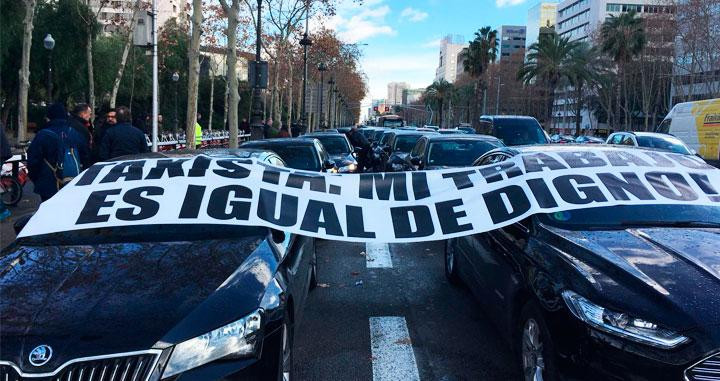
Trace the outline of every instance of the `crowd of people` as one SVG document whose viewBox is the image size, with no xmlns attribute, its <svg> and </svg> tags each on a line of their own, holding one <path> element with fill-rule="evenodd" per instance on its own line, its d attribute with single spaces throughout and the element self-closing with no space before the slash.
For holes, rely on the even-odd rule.
<svg viewBox="0 0 720 381">
<path fill-rule="evenodd" d="M 27 151 L 27 160 L 28 174 L 34 185 L 34 191 L 45 201 L 54 195 L 62 186 L 70 181 L 83 170 L 96 162 L 109 160 L 117 157 L 147 152 L 148 148 L 143 131 L 133 126 L 131 111 L 123 106 L 109 110 L 103 115 L 92 120 L 92 111 L 88 104 L 77 104 L 69 115 L 62 103 L 54 103 L 48 107 L 45 126 L 37 132 Z"/>
</svg>

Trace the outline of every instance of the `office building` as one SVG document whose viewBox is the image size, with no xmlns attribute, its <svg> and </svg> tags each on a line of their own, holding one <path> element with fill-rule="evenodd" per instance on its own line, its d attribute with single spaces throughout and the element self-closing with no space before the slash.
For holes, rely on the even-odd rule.
<svg viewBox="0 0 720 381">
<path fill-rule="evenodd" d="M 541 2 L 531 8 L 528 12 L 526 35 L 526 49 L 534 43 L 538 42 L 540 36 L 543 32 L 547 33 L 549 29 L 555 27 L 557 19 L 557 8 L 558 4 L 554 2 Z"/>
<path fill-rule="evenodd" d="M 92 12 L 97 14 L 98 22 L 101 24 L 103 32 L 107 34 L 116 32 L 119 28 L 130 24 L 134 11 L 135 0 L 115 0 L 111 1 L 97 0 L 90 0 L 90 8 Z M 158 18 L 158 26 L 160 27 L 166 23 L 169 19 L 178 17 L 185 14 L 186 0 L 157 0 Z M 138 24 L 140 28 L 150 28 L 149 21 L 151 20 L 143 13 Z M 147 11 L 151 10 L 151 0 L 143 0 L 142 5 Z"/>
<path fill-rule="evenodd" d="M 403 82 L 390 82 L 387 87 L 388 91 L 387 102 L 390 105 L 395 105 L 404 103 L 402 99 L 403 97 L 403 91 L 409 88 L 411 86 L 407 83 Z"/>
<path fill-rule="evenodd" d="M 453 84 L 457 77 L 457 61 L 458 53 L 467 46 L 463 37 L 458 35 L 449 35 L 442 39 L 439 56 L 439 65 L 436 71 L 436 75 L 435 80 L 438 81 L 442 79 Z"/>
<path fill-rule="evenodd" d="M 500 60 L 503 61 L 508 59 L 516 53 L 525 49 L 526 37 L 526 26 L 514 26 L 502 25 L 500 32 Z"/>
</svg>

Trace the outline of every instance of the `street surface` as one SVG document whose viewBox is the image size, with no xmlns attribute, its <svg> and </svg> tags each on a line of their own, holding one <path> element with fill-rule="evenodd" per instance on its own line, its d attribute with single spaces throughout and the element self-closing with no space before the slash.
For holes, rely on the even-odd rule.
<svg viewBox="0 0 720 381">
<path fill-rule="evenodd" d="M 296 378 L 302 380 L 496 380 L 519 379 L 518 365 L 507 343 L 491 323 L 467 289 L 453 287 L 444 277 L 444 242 L 385 246 L 390 250 L 360 244 L 329 241 L 317 241 L 319 287 L 310 294 L 300 325 L 296 327 L 295 360 Z"/>
</svg>

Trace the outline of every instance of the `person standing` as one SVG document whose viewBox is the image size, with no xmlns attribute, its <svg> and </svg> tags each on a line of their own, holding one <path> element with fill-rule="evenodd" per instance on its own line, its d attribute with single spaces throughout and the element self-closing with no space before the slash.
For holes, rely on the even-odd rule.
<svg viewBox="0 0 720 381">
<path fill-rule="evenodd" d="M 99 154 L 100 143 L 101 143 L 106 132 L 108 128 L 113 127 L 116 123 L 116 112 L 114 108 L 108 110 L 104 116 L 96 119 L 96 125 L 93 131 L 93 141 L 96 143 L 92 145 L 91 154 L 91 159 L 93 164 L 97 162 L 101 161 Z"/>
<path fill-rule="evenodd" d="M 291 137 L 289 130 L 287 125 L 283 125 L 285 126 L 282 126 L 278 134 L 278 137 L 281 138 L 287 138 Z"/>
<path fill-rule="evenodd" d="M 39 194 L 42 200 L 45 201 L 55 195 L 66 180 L 77 175 L 80 170 L 81 158 L 86 157 L 87 151 L 84 138 L 70 126 L 67 120 L 67 113 L 62 103 L 54 103 L 48 108 L 47 115 L 48 122 L 44 128 L 38 132 L 28 148 L 27 159 L 28 174 L 33 183 L 35 193 Z"/>
<path fill-rule="evenodd" d="M 92 125 L 90 120 L 91 116 L 91 110 L 89 104 L 81 103 L 76 105 L 73 109 L 71 116 L 68 120 L 70 126 L 82 136 L 87 147 L 92 150 L 93 141 L 91 133 Z M 83 167 L 87 168 L 90 164 L 90 155 L 87 155 L 83 163 Z"/>
<path fill-rule="evenodd" d="M 239 127 L 242 134 L 249 134 L 250 132 L 250 125 L 247 120 L 246 118 L 243 118 L 241 122 Z"/>
<path fill-rule="evenodd" d="M 367 138 L 354 126 L 347 133 L 348 139 L 353 147 L 361 148 L 360 152 L 358 152 L 358 164 L 361 171 L 370 166 L 368 160 L 369 154 L 371 147 L 371 145 Z"/>
<path fill-rule="evenodd" d="M 131 124 L 132 118 L 130 110 L 125 105 L 117 108 L 115 112 L 116 118 L 116 124 L 112 124 L 108 123 L 108 126 L 101 141 L 99 151 L 99 158 L 104 161 L 121 156 L 137 154 L 143 153 L 148 151 L 147 141 L 143 132 Z"/>
<path fill-rule="evenodd" d="M 198 123 L 201 119 L 202 115 L 198 112 L 195 125 L 195 147 L 196 149 L 201 148 L 202 144 L 202 132 L 203 134 L 202 126 Z"/>
<path fill-rule="evenodd" d="M 263 125 L 262 130 L 263 128 L 263 137 L 264 139 L 268 139 L 270 136 L 271 131 L 272 129 L 273 121 L 270 117 L 269 119 L 267 119 Z"/>
</svg>

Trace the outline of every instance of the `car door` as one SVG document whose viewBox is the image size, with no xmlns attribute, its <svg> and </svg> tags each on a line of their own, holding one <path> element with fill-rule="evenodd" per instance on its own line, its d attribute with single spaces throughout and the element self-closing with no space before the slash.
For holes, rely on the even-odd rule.
<svg viewBox="0 0 720 381">
<path fill-rule="evenodd" d="M 423 155 L 425 148 L 427 144 L 427 140 L 424 138 L 420 138 L 408 156 L 408 164 L 415 170 L 420 170 L 424 168 L 425 164 L 423 159 Z"/>
</svg>

